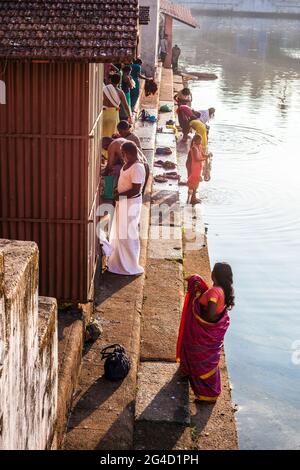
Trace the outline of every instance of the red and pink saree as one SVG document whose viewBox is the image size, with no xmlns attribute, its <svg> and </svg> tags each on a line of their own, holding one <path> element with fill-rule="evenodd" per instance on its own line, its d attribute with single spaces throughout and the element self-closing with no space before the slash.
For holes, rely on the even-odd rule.
<svg viewBox="0 0 300 470">
<path fill-rule="evenodd" d="M 216 401 L 221 392 L 221 384 L 219 366 L 220 358 L 222 350 L 224 337 L 230 323 L 230 318 L 226 309 L 220 319 L 217 323 L 209 323 L 201 318 L 201 311 L 204 307 L 199 302 L 200 297 L 209 287 L 200 276 L 194 275 L 189 279 L 187 292 L 183 309 L 177 344 L 177 361 L 180 362 L 180 369 L 183 374 L 188 376 L 190 383 L 195 395 L 196 399 L 203 401 Z"/>
</svg>

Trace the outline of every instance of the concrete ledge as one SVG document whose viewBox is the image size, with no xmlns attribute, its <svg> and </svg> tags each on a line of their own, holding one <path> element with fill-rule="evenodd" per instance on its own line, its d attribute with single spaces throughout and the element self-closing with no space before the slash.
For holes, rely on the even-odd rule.
<svg viewBox="0 0 300 470">
<path fill-rule="evenodd" d="M 150 362 L 140 364 L 138 376 L 138 390 L 136 404 L 136 422 L 143 421 L 163 423 L 175 423 L 183 425 L 190 425 L 190 420 L 188 394 L 188 381 L 178 373 L 178 364 L 165 363 L 161 362 L 159 364 Z"/>
<path fill-rule="evenodd" d="M 176 141 L 175 134 L 163 133 L 158 133 L 156 136 L 156 147 L 165 147 L 176 148 Z M 160 157 L 160 155 L 157 156 Z"/>
<path fill-rule="evenodd" d="M 52 298 L 44 297 L 39 297 L 38 308 L 38 320 L 39 342 L 39 346 L 41 350 L 49 339 L 54 333 L 56 329 L 57 315 L 57 303 L 56 299 Z"/>
<path fill-rule="evenodd" d="M 136 405 L 136 419 L 134 448 L 152 450 L 188 449 L 191 448 L 191 436 L 189 427 L 190 421 L 188 395 L 188 383 L 178 372 L 178 368 L 177 364 L 164 363 L 147 363 L 141 364 L 138 376 L 138 389 Z"/>
<path fill-rule="evenodd" d="M 58 399 L 57 428 L 57 446 L 61 447 L 63 440 L 70 411 L 72 404 L 73 397 L 77 384 L 81 366 L 83 344 L 84 340 L 84 325 L 82 320 L 71 313 L 60 312 L 58 318 L 59 344 L 58 348 L 59 354 Z"/>
<path fill-rule="evenodd" d="M 0 248 L 3 258 L 3 287 L 5 294 L 6 302 L 10 302 L 15 295 L 17 289 L 22 289 L 22 285 L 28 280 L 30 275 L 33 284 L 32 289 L 36 291 L 38 284 L 38 269 L 39 255 L 36 243 L 10 240 L 0 239 Z"/>
<path fill-rule="evenodd" d="M 160 450 L 164 451 L 175 450 L 191 450 L 193 445 L 190 428 L 186 427 L 187 426 L 171 423 L 157 423 L 140 421 L 136 423 L 135 431 L 134 450 Z"/>
<path fill-rule="evenodd" d="M 40 382 L 43 392 L 40 398 L 42 405 L 41 421 L 42 425 L 42 441 L 46 442 L 46 449 L 56 449 L 57 443 L 56 431 L 58 390 L 58 348 L 57 325 L 57 304 L 56 299 L 43 297 L 39 297 L 38 310 L 39 351 L 40 361 Z"/>
<path fill-rule="evenodd" d="M 18 450 L 41 450 L 54 448 L 57 404 L 57 342 L 56 299 L 41 298 L 38 306 L 38 248 L 35 243 L 9 240 L 0 240 L 0 288 L 1 292 L 0 305 L 1 364 L 0 381 L 1 396 L 0 411 L 1 430 L 0 435 L 0 448 Z"/>
<path fill-rule="evenodd" d="M 176 362 L 176 345 L 181 313 L 183 293 L 182 272 L 182 265 L 176 261 L 156 260 L 148 260 L 147 267 L 147 277 L 144 292 L 144 298 L 142 324 L 141 361 L 165 361 Z"/>
<path fill-rule="evenodd" d="M 163 225 L 151 225 L 149 233 L 148 254 L 149 259 L 182 260 L 183 256 L 182 241 L 182 230 L 180 226 L 175 226 L 171 227 Z"/>
</svg>

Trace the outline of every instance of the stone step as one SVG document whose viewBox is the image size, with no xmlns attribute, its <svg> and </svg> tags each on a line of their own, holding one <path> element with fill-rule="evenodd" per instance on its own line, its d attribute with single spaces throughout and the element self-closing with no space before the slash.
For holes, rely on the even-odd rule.
<svg viewBox="0 0 300 470">
<path fill-rule="evenodd" d="M 151 124 L 147 126 L 142 126 L 136 127 L 135 132 L 140 139 L 141 143 L 141 146 L 143 150 L 151 150 L 155 149 L 155 134 L 156 124 Z"/>
<path fill-rule="evenodd" d="M 84 341 L 84 324 L 81 312 L 77 311 L 72 311 L 66 312 L 62 310 L 58 312 L 58 364 L 59 368 L 58 383 L 58 401 L 57 424 L 57 443 L 59 448 L 62 444 L 65 432 L 70 409 L 72 405 L 73 395 L 76 389 L 81 366 L 83 345 Z"/>
<path fill-rule="evenodd" d="M 151 225 L 149 233 L 148 254 L 148 259 L 175 260 L 182 260 L 183 255 L 182 240 L 182 230 L 180 226 L 171 227 L 164 225 Z"/>
<path fill-rule="evenodd" d="M 182 264 L 175 261 L 170 261 L 159 259 L 148 259 L 146 268 L 147 276 L 144 292 L 144 298 L 142 319 L 141 344 L 141 361 L 161 361 L 176 362 L 176 345 L 181 315 L 183 295 L 183 281 Z"/>
<path fill-rule="evenodd" d="M 182 377 L 178 371 L 178 364 L 162 362 L 157 363 L 153 362 L 145 362 L 140 365 L 138 376 L 138 389 L 136 401 L 136 409 L 135 414 L 136 422 L 144 421 L 162 423 L 175 423 L 185 425 L 190 425 L 190 419 L 188 393 L 188 382 L 185 377 Z"/>
<path fill-rule="evenodd" d="M 157 134 L 156 135 L 156 147 L 169 147 L 175 149 L 176 147 L 176 139 L 174 134 L 169 134 L 159 133 Z"/>
<path fill-rule="evenodd" d="M 178 365 L 164 362 L 145 362 L 140 365 L 138 377 L 138 390 L 136 400 L 135 449 L 162 449 L 166 450 L 179 448 L 181 449 L 188 448 L 190 444 L 190 431 L 189 427 L 190 423 L 188 381 L 178 373 Z"/>
</svg>

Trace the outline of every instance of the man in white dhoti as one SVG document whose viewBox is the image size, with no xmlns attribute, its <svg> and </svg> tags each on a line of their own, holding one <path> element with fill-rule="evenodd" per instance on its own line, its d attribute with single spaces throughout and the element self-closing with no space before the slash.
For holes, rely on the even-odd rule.
<svg viewBox="0 0 300 470">
<path fill-rule="evenodd" d="M 137 146 L 132 142 L 127 142 L 122 145 L 122 154 L 125 164 L 121 170 L 116 193 L 116 204 L 110 237 L 110 241 L 113 251 L 108 262 L 108 270 L 113 273 L 125 275 L 136 275 L 141 274 L 145 271 L 139 264 L 140 249 L 139 230 L 139 226 L 142 204 L 142 192 L 145 181 L 145 168 L 139 159 Z"/>
</svg>

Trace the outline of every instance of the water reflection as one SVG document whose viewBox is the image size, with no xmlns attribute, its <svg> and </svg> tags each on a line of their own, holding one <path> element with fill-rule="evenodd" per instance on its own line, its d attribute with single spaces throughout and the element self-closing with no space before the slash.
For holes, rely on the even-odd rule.
<svg viewBox="0 0 300 470">
<path fill-rule="evenodd" d="M 201 26 L 199 30 L 190 31 L 182 37 L 181 47 L 183 51 L 183 61 L 191 71 L 201 64 L 201 68 L 219 74 L 223 82 L 223 86 L 228 88 L 234 93 L 241 93 L 250 91 L 251 97 L 259 97 L 264 95 L 266 89 L 273 89 L 277 82 L 278 74 L 286 79 L 295 78 L 295 68 L 299 68 L 299 50 L 294 47 L 300 44 L 300 37 L 299 22 L 290 20 L 283 21 L 271 19 L 205 17 L 201 16 L 199 20 Z M 178 26 L 176 41 L 180 41 L 180 30 Z"/>
<path fill-rule="evenodd" d="M 237 415 L 240 444 L 241 448 L 300 448 L 300 408 L 299 404 L 300 366 L 292 362 L 292 344 L 300 338 L 300 323 L 298 319 L 300 308 L 299 280 L 300 276 L 300 213 L 300 161 L 299 157 L 300 67 L 299 55 L 300 35 L 300 22 L 292 20 L 206 17 L 201 15 L 198 19 L 202 29 L 193 31 L 180 26 L 176 28 L 176 43 L 181 47 L 183 66 L 189 70 L 214 72 L 220 78 L 213 82 L 195 82 L 191 85 L 196 108 L 203 109 L 212 106 L 216 108 L 216 120 L 211 124 L 210 149 L 213 154 L 213 170 L 210 180 L 201 182 L 200 193 L 205 221 L 208 227 L 211 262 L 222 259 L 228 260 L 234 269 L 237 294 L 237 306 L 232 315 L 232 326 L 227 339 L 226 348 L 231 378 L 234 386 L 233 397 L 241 406 Z"/>
</svg>

